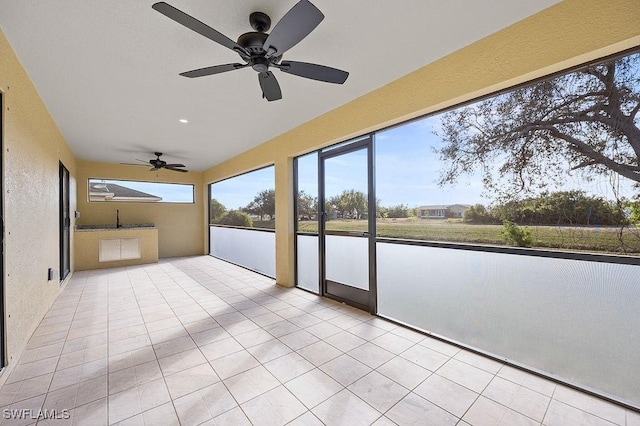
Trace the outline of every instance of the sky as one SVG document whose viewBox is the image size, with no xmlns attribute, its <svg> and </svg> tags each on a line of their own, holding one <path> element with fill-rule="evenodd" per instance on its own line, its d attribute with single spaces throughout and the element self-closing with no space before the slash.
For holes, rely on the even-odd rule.
<svg viewBox="0 0 640 426">
<path fill-rule="evenodd" d="M 437 182 L 443 168 L 443 164 L 434 150 L 442 143 L 436 134 L 442 116 L 436 115 L 397 126 L 375 134 L 376 166 L 375 170 L 376 196 L 385 207 L 402 204 L 412 207 L 427 205 L 475 204 L 479 203 L 488 206 L 494 201 L 491 196 L 483 192 L 483 185 L 479 174 L 461 176 L 456 184 L 439 186 Z M 326 199 L 345 190 L 355 189 L 366 193 L 366 150 L 362 150 L 325 160 Z M 213 184 L 212 196 L 225 205 L 227 209 L 245 207 L 261 190 L 274 188 L 274 177 L 273 166 Z M 581 189 L 592 195 L 598 195 L 610 200 L 615 199 L 611 183 L 604 177 L 588 182 L 575 175 L 568 175 L 561 187 L 549 187 L 550 191 Z M 298 188 L 313 196 L 318 196 L 318 157 L 315 152 L 298 158 Z M 620 183 L 621 194 L 629 197 L 638 191 L 632 189 L 632 181 L 623 179 Z"/>
<path fill-rule="evenodd" d="M 248 205 L 261 191 L 275 188 L 275 180 L 274 167 L 270 166 L 258 170 L 224 180 L 213 184 L 211 190 L 211 197 L 223 204 L 229 210 L 237 210 Z"/>
<path fill-rule="evenodd" d="M 440 119 L 436 116 L 419 120 L 378 133 L 375 140 L 376 154 L 376 186 L 377 196 L 383 206 L 403 204 L 413 207 L 424 205 L 459 204 L 474 204 L 483 202 L 481 179 L 477 176 L 463 177 L 457 185 L 441 187 L 436 183 L 444 166 L 433 149 L 441 144 L 434 132 Z"/>
<path fill-rule="evenodd" d="M 161 197 L 163 202 L 186 203 L 193 203 L 194 189 L 193 185 L 187 184 L 162 183 L 154 182 L 121 181 L 117 180 L 112 180 L 92 179 L 91 182 L 99 182 L 112 183 Z"/>
<path fill-rule="evenodd" d="M 433 144 L 437 142 L 435 136 L 424 137 L 430 135 L 431 131 L 425 132 L 426 124 L 415 122 L 408 125 L 380 133 L 376 137 L 376 182 L 377 198 L 381 200 L 383 206 L 402 204 L 413 206 L 429 204 L 453 204 L 457 203 L 474 204 L 482 201 L 482 187 L 478 180 L 468 185 L 463 184 L 451 189 L 440 189 L 435 182 L 440 165 L 432 149 Z M 330 158 L 325 161 L 326 199 L 345 190 L 353 189 L 367 193 L 366 150 L 361 150 L 341 156 Z M 274 188 L 274 180 L 273 167 L 249 173 L 214 184 L 212 188 L 212 196 L 229 209 L 246 206 L 261 190 Z M 311 195 L 317 196 L 317 154 L 313 153 L 298 158 L 298 188 Z"/>
<path fill-rule="evenodd" d="M 437 115 L 410 122 L 375 134 L 375 157 L 376 161 L 375 174 L 376 196 L 385 207 L 403 204 L 412 207 L 427 205 L 478 204 L 490 205 L 494 200 L 484 189 L 479 173 L 461 176 L 457 183 L 441 186 L 437 183 L 444 165 L 435 151 L 442 143 L 436 134 L 439 128 L 441 116 Z M 366 159 L 364 150 L 331 160 L 332 167 L 325 161 L 327 198 L 346 189 L 367 190 L 362 177 L 366 176 Z M 612 200 L 616 198 L 610 181 L 605 176 L 587 182 L 575 173 L 565 177 L 564 184 L 558 187 L 550 187 L 549 191 L 557 191 L 577 189 Z M 298 162 L 299 178 L 299 188 L 317 197 L 317 155 L 313 153 L 299 158 Z M 622 177 L 618 183 L 621 195 L 629 197 L 638 192 L 632 188 L 633 182 Z"/>
<path fill-rule="evenodd" d="M 435 204 L 473 204 L 482 202 L 482 186 L 479 179 L 464 179 L 455 188 L 451 187 L 440 188 L 436 183 L 442 166 L 432 148 L 438 143 L 438 139 L 432 132 L 432 120 L 423 119 L 377 133 L 375 137 L 375 148 L 376 168 L 375 172 L 376 196 L 381 202 L 382 207 L 404 204 L 410 207 Z M 366 152 L 362 150 L 348 155 L 326 160 L 325 165 L 326 194 L 327 198 L 349 188 L 366 192 Z M 311 154 L 298 159 L 299 181 L 299 188 L 309 194 L 317 196 L 317 154 Z"/>
</svg>

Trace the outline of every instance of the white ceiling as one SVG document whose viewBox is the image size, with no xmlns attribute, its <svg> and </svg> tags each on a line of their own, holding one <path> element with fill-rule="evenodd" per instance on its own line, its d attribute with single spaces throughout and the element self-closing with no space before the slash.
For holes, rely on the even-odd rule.
<svg viewBox="0 0 640 426">
<path fill-rule="evenodd" d="M 283 100 L 271 102 L 262 99 L 256 73 L 251 68 L 195 79 L 182 78 L 178 73 L 208 66 L 240 61 L 237 54 L 180 25 L 152 9 L 153 0 L 0 0 L 0 25 L 74 154 L 80 159 L 116 163 L 151 158 L 151 151 L 165 151 L 165 160 L 182 162 L 191 170 L 205 170 L 215 165 L 390 82 L 458 49 L 554 4 L 560 0 L 400 0 L 311 0 L 325 15 L 324 21 L 305 39 L 285 54 L 285 59 L 317 63 L 349 71 L 350 76 L 344 85 L 334 85 L 301 78 L 274 70 L 283 92 Z M 234 40 L 242 33 L 251 31 L 247 17 L 253 10 L 270 14 L 273 27 L 297 0 L 167 0 L 169 4 L 202 21 Z M 189 119 L 189 124 L 180 124 L 180 118 Z"/>
</svg>

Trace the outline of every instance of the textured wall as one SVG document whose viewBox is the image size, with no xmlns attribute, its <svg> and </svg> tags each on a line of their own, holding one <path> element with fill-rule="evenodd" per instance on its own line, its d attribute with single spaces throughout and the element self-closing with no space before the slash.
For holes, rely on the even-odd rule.
<svg viewBox="0 0 640 426">
<path fill-rule="evenodd" d="M 293 235 L 291 162 L 287 160 L 306 152 L 397 123 L 536 78 L 640 45 L 640 8 L 637 0 L 566 0 L 458 51 L 260 145 L 205 172 L 204 183 L 213 182 L 266 165 L 276 164 L 276 276 L 278 284 L 293 285 Z"/>
<path fill-rule="evenodd" d="M 123 224 L 154 223 L 158 229 L 158 257 L 170 257 L 205 254 L 205 197 L 202 184 L 202 173 L 198 172 L 179 173 L 165 170 L 150 172 L 148 168 L 105 163 L 100 163 L 77 160 L 77 208 L 81 215 L 77 220 L 78 225 L 116 224 L 116 209 L 120 209 L 120 216 Z M 88 202 L 88 178 L 96 178 L 194 184 L 195 188 L 195 204 L 109 202 Z"/>
<path fill-rule="evenodd" d="M 58 280 L 47 281 L 47 268 L 59 269 L 59 161 L 63 163 L 70 172 L 71 210 L 76 209 L 75 188 L 76 163 L 73 156 L 4 35 L 0 31 L 0 89 L 4 96 L 4 149 L 2 154 L 4 187 L 5 251 L 4 267 L 5 291 L 5 325 L 8 371 L 0 377 L 0 383 L 5 380 L 24 348 L 28 339 L 61 290 Z"/>
</svg>

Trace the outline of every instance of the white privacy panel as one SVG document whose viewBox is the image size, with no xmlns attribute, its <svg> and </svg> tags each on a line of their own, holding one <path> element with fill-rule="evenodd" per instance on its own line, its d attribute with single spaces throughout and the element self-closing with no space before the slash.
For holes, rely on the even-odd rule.
<svg viewBox="0 0 640 426">
<path fill-rule="evenodd" d="M 230 228 L 210 226 L 210 254 L 217 257 L 271 277 L 275 278 L 275 233 L 255 230 Z"/>
<path fill-rule="evenodd" d="M 325 239 L 326 273 L 326 279 L 350 286 L 365 290 L 369 290 L 369 283 L 368 238 L 351 237 L 332 235 L 327 235 Z"/>
<path fill-rule="evenodd" d="M 317 294 L 320 292 L 319 285 L 319 237 L 316 235 L 297 235 L 296 247 L 297 253 L 297 286 L 304 289 L 311 291 Z"/>
<path fill-rule="evenodd" d="M 640 266 L 417 246 L 377 243 L 377 266 L 378 312 L 382 315 L 549 374 L 640 407 Z"/>
</svg>

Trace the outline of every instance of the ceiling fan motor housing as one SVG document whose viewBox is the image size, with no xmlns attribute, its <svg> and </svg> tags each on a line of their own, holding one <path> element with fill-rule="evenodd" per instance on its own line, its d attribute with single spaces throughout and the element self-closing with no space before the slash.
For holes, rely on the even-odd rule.
<svg viewBox="0 0 640 426">
<path fill-rule="evenodd" d="M 156 159 L 152 159 L 148 162 L 152 165 L 157 168 L 161 168 L 165 165 L 167 164 L 166 161 L 161 160 L 160 157 L 160 156 L 164 155 L 160 152 L 154 152 L 154 156 L 155 154 L 157 158 Z"/>
<path fill-rule="evenodd" d="M 245 60 L 255 71 L 260 73 L 267 72 L 269 67 L 273 64 L 277 64 L 281 59 L 282 55 L 276 57 L 266 58 L 266 52 L 263 47 L 265 42 L 269 35 L 262 32 L 249 32 L 241 35 L 238 39 L 237 43 L 244 48 L 251 54 L 250 58 Z"/>
<path fill-rule="evenodd" d="M 268 36 L 268 34 L 261 32 L 250 32 L 243 34 L 238 38 L 237 43 L 241 46 L 245 48 L 251 55 L 261 55 L 265 53 L 263 47 L 266 40 Z"/>
</svg>

